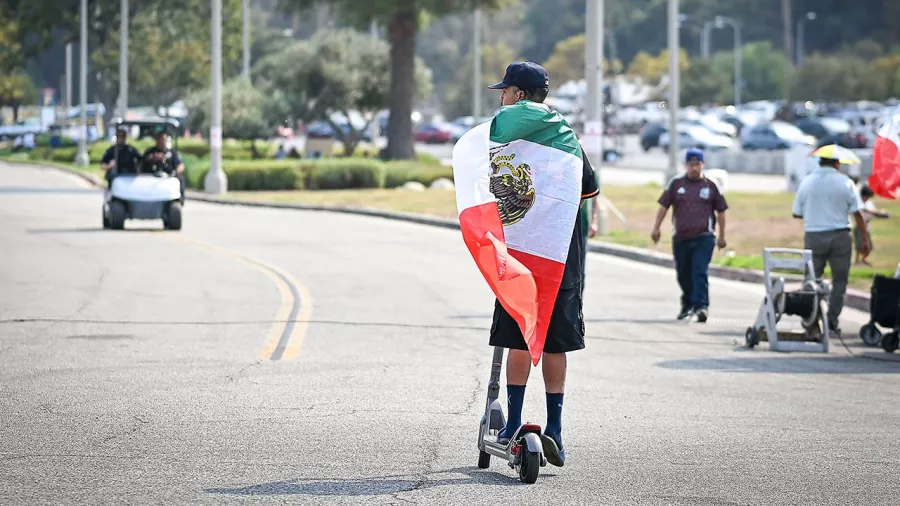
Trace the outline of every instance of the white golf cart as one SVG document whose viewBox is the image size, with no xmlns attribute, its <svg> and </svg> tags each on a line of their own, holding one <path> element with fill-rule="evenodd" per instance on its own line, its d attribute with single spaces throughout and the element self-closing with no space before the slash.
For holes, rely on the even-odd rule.
<svg viewBox="0 0 900 506">
<path fill-rule="evenodd" d="M 126 219 L 139 220 L 162 220 L 164 228 L 168 230 L 180 230 L 182 225 L 181 183 L 177 177 L 171 176 L 154 166 L 154 162 L 146 162 L 142 160 L 138 167 L 137 174 L 119 174 L 114 177 L 112 184 L 105 195 L 103 206 L 103 228 L 122 230 Z M 139 139 L 163 130 L 170 134 L 174 141 L 176 150 L 179 123 L 173 119 L 124 121 L 120 119 L 113 122 L 115 129 L 123 128 L 129 131 L 129 138 Z M 138 132 L 135 136 L 130 135 L 136 128 Z M 152 170 L 145 172 L 146 166 Z"/>
</svg>

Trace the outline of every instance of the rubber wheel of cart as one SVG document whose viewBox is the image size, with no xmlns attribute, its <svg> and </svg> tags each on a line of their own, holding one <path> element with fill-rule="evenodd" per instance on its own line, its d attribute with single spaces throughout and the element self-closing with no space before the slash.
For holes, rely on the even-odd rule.
<svg viewBox="0 0 900 506">
<path fill-rule="evenodd" d="M 109 213 L 109 219 L 110 227 L 115 230 L 121 230 L 124 228 L 124 224 L 126 217 L 126 209 L 124 203 L 117 201 L 110 202 Z"/>
<path fill-rule="evenodd" d="M 174 202 L 169 205 L 167 213 L 167 217 L 164 223 L 167 230 L 180 230 L 182 227 L 182 207 L 180 202 Z"/>
<path fill-rule="evenodd" d="M 759 334 L 757 330 L 752 327 L 748 327 L 745 334 L 745 343 L 748 348 L 752 348 L 759 344 Z"/>
<path fill-rule="evenodd" d="M 889 353 L 892 353 L 897 350 L 900 346 L 900 334 L 898 331 L 894 331 L 882 337 L 881 345 L 884 350 Z"/>
<path fill-rule="evenodd" d="M 881 333 L 874 323 L 867 323 L 860 328 L 859 332 L 859 336 L 865 344 L 872 347 L 877 346 L 881 343 L 882 337 Z"/>
</svg>

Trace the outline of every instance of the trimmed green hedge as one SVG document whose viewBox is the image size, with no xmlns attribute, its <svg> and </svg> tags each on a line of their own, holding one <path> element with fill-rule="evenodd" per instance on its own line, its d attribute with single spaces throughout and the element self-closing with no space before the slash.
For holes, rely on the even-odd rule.
<svg viewBox="0 0 900 506">
<path fill-rule="evenodd" d="M 384 164 L 372 159 L 347 158 L 343 159 L 329 159 L 301 160 L 297 168 L 303 176 L 305 188 L 325 190 L 334 189 L 347 189 L 380 188 L 384 187 L 386 172 Z"/>
<path fill-rule="evenodd" d="M 438 165 L 420 165 L 415 162 L 381 162 L 376 160 L 353 158 L 335 159 L 271 160 L 239 161 L 223 160 L 223 168 L 228 178 L 228 189 L 233 191 L 288 190 L 294 189 L 323 190 L 381 188 L 392 188 L 400 186 L 408 181 L 418 181 L 428 185 L 440 176 L 452 179 L 452 169 Z M 209 168 L 209 160 L 197 160 L 197 163 L 187 163 L 187 184 L 193 188 L 201 188 Z"/>
<path fill-rule="evenodd" d="M 412 181 L 416 181 L 428 186 L 437 179 L 444 178 L 453 179 L 452 168 L 438 164 L 424 164 L 412 161 L 394 161 L 386 163 L 387 171 L 387 175 L 384 187 L 389 188 L 393 188 L 401 186 L 407 182 Z"/>
</svg>

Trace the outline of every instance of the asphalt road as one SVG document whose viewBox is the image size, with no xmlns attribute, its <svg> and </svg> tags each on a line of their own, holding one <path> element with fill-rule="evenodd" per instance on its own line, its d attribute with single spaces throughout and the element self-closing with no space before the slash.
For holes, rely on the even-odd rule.
<svg viewBox="0 0 900 506">
<path fill-rule="evenodd" d="M 707 325 L 673 323 L 678 293 L 670 270 L 597 255 L 589 257 L 585 310 L 588 348 L 570 355 L 563 427 L 570 459 L 564 468 L 546 467 L 535 485 L 522 485 L 508 467 L 494 459 L 490 470 L 477 470 L 476 427 L 482 411 L 491 352 L 486 342 L 493 299 L 456 231 L 366 217 L 188 203 L 182 232 L 161 232 L 159 223 L 128 223 L 126 232 L 100 229 L 100 193 L 57 171 L 0 165 L 0 502 L 11 504 L 208 503 L 389 504 L 839 505 L 900 503 L 900 463 L 900 363 L 880 350 L 834 341 L 829 354 L 773 354 L 764 345 L 750 352 L 737 344 L 760 303 L 761 287 L 712 280 L 712 318 Z M 535 368 L 526 396 L 525 419 L 545 424 L 540 370 Z M 866 316 L 848 309 L 842 324 L 856 329 Z"/>
</svg>

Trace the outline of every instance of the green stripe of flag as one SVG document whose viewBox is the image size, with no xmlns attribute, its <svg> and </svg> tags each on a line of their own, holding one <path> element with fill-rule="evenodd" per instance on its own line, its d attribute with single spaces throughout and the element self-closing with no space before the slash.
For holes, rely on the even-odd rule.
<svg viewBox="0 0 900 506">
<path fill-rule="evenodd" d="M 559 113 L 551 110 L 546 105 L 527 100 L 522 100 L 513 105 L 502 107 L 498 114 L 493 118 L 490 133 L 490 141 L 497 143 L 506 143 L 517 140 L 524 140 L 564 151 L 580 158 L 582 155 L 581 148 L 574 131 Z"/>
</svg>

